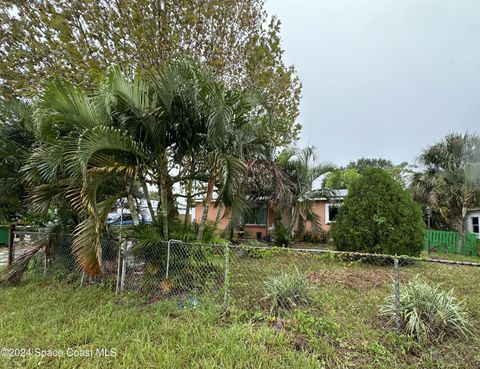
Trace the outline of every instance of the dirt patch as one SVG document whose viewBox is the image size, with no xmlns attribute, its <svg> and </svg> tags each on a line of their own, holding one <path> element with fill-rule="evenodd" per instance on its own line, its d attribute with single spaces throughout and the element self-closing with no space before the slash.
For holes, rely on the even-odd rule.
<svg viewBox="0 0 480 369">
<path fill-rule="evenodd" d="M 309 342 L 306 336 L 300 334 L 295 336 L 291 343 L 293 347 L 296 351 L 302 351 L 311 352 L 310 345 L 309 347 Z"/>
<path fill-rule="evenodd" d="M 362 289 L 376 287 L 391 283 L 392 279 L 392 274 L 390 271 L 382 269 L 362 270 L 355 270 L 344 268 L 346 269 L 334 270 L 326 270 L 319 272 L 313 272 L 307 275 L 309 281 L 316 284 L 341 284 L 354 289 Z"/>
</svg>

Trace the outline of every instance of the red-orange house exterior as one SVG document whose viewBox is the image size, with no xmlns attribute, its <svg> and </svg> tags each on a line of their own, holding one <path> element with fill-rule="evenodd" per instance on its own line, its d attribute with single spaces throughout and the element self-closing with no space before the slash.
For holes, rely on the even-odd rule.
<svg viewBox="0 0 480 369">
<path fill-rule="evenodd" d="M 331 199 L 321 198 L 315 199 L 312 208 L 319 218 L 322 228 L 326 231 L 328 231 L 330 227 L 335 209 L 342 201 L 347 191 L 342 191 L 340 195 L 335 197 L 334 201 Z M 273 231 L 275 218 L 275 212 L 272 207 L 268 207 L 268 211 L 266 211 L 265 222 L 261 224 L 244 224 L 245 238 L 255 238 L 259 236 L 263 237 L 269 234 Z M 213 201 L 209 209 L 207 221 L 215 222 L 220 207 L 215 204 Z M 199 223 L 202 217 L 204 206 L 202 201 L 197 201 L 195 207 L 195 221 Z M 218 227 L 221 231 L 226 228 L 230 220 L 230 216 L 226 215 L 220 222 Z M 290 223 L 291 216 L 288 211 L 287 211 L 282 214 L 282 223 L 287 227 Z M 307 231 L 311 229 L 311 224 L 307 224 L 306 229 Z"/>
</svg>

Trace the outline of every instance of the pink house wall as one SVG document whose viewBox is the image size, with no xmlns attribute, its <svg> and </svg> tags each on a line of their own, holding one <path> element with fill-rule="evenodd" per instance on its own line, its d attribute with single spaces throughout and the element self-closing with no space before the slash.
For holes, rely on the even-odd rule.
<svg viewBox="0 0 480 369">
<path fill-rule="evenodd" d="M 326 215 L 326 204 L 329 203 L 325 200 L 317 200 L 313 205 L 313 211 L 319 216 L 322 227 L 325 231 L 328 231 L 330 227 L 330 224 L 327 224 L 325 217 Z M 306 229 L 309 230 L 311 229 L 311 224 L 307 224 Z"/>
<path fill-rule="evenodd" d="M 247 237 L 255 238 L 257 232 L 261 232 L 263 237 L 268 234 L 268 228 L 272 227 L 274 223 L 274 210 L 269 207 L 267 217 L 267 226 L 249 225 L 245 225 L 244 229 L 247 234 Z M 207 221 L 211 222 L 215 222 L 219 209 L 219 208 L 216 204 L 212 203 L 209 208 L 208 216 L 207 217 Z M 199 202 L 195 204 L 195 222 L 200 223 L 203 213 L 204 206 L 203 203 Z M 226 215 L 220 222 L 218 228 L 223 231 L 227 226 L 231 218 L 230 215 Z"/>
<path fill-rule="evenodd" d="M 264 237 L 268 232 L 268 228 L 272 227 L 274 223 L 274 209 L 269 208 L 267 219 L 267 226 L 245 225 L 245 231 L 249 237 L 255 237 L 257 232 L 261 232 Z M 328 231 L 331 225 L 326 223 L 325 215 L 327 200 L 316 200 L 313 206 L 313 211 L 319 216 L 321 225 L 324 230 Z M 211 222 L 215 222 L 219 208 L 213 202 L 210 207 L 207 220 Z M 201 220 L 203 212 L 203 203 L 197 202 L 195 208 L 195 220 L 198 224 Z M 228 215 L 222 219 L 218 228 L 222 230 L 226 228 L 230 220 L 230 216 Z M 285 225 L 289 224 L 288 214 L 283 218 Z M 311 230 L 311 225 L 309 222 L 306 226 L 306 231 Z"/>
</svg>

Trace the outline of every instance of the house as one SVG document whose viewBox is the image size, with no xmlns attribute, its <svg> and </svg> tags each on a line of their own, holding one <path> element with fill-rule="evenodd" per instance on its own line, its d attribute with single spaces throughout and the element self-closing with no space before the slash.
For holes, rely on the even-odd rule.
<svg viewBox="0 0 480 369">
<path fill-rule="evenodd" d="M 471 233 L 474 233 L 477 237 L 477 239 L 480 239 L 480 226 L 479 222 L 480 218 L 480 208 L 472 208 L 474 209 L 469 209 L 467 216 L 467 231 Z"/>
<path fill-rule="evenodd" d="M 255 238 L 259 239 L 274 232 L 275 214 L 275 209 L 267 205 L 262 205 L 254 208 L 247 215 L 245 213 L 243 230 L 245 231 L 245 238 Z M 333 190 L 330 197 L 321 197 L 311 198 L 313 211 L 318 215 L 322 228 L 327 232 L 338 211 L 338 207 L 342 204 L 344 198 L 347 194 L 348 190 Z M 222 211 L 220 206 L 217 206 L 213 199 L 209 209 L 207 221 L 214 223 L 217 218 L 218 212 Z M 201 222 L 204 206 L 203 201 L 197 200 L 195 205 L 194 218 L 197 223 Z M 288 227 L 291 222 L 291 214 L 287 211 L 282 214 L 282 224 Z M 226 228 L 231 218 L 227 214 L 219 223 L 218 227 L 221 231 Z M 310 230 L 312 225 L 306 224 L 306 231 Z"/>
</svg>

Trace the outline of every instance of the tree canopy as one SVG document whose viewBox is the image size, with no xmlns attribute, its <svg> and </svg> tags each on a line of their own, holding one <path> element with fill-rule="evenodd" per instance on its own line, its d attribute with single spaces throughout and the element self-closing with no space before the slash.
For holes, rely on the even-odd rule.
<svg viewBox="0 0 480 369">
<path fill-rule="evenodd" d="M 46 1 L 21 1 L 1 0 L 0 5 L 0 35 L 3 41 L 0 50 L 0 90 L 3 97 L 34 97 L 52 76 L 66 78 L 88 89 L 94 89 L 104 70 L 111 65 L 122 65 L 134 69 L 150 70 L 169 60 L 187 56 L 200 60 L 229 87 L 239 89 L 253 88 L 261 95 L 275 120 L 264 119 L 261 123 L 263 128 L 277 145 L 288 143 L 297 138 L 301 127 L 297 122 L 301 85 L 293 66 L 286 66 L 282 57 L 283 51 L 280 45 L 280 23 L 278 19 L 269 17 L 264 8 L 264 0 L 241 1 L 229 0 L 196 1 L 190 0 L 125 0 L 121 1 L 101 0 L 69 1 L 62 0 Z"/>
<path fill-rule="evenodd" d="M 372 159 L 368 158 L 361 158 L 356 161 L 352 161 L 345 167 L 338 168 L 325 176 L 323 180 L 323 186 L 330 189 L 348 189 L 351 183 L 357 179 L 367 168 L 381 168 L 387 172 L 405 188 L 409 186 L 410 181 L 413 171 L 410 165 L 406 161 L 396 165 L 389 160 L 381 158 Z"/>
<path fill-rule="evenodd" d="M 331 228 L 330 233 L 338 250 L 405 255 L 419 255 L 423 247 L 423 232 L 424 226 L 422 214 L 419 206 L 415 204 L 408 193 L 390 175 L 380 168 L 367 168 L 360 177 L 351 184 L 347 195 Z"/>
<path fill-rule="evenodd" d="M 3 114 L 4 120 L 0 127 L 7 140 L 0 141 L 0 150 L 10 155 L 0 163 L 2 197 L 28 200 L 28 206 L 41 215 L 54 208 L 70 218 L 74 233 L 73 251 L 82 268 L 90 274 L 99 274 L 102 270 L 102 235 L 105 228 L 107 215 L 118 202 L 125 199 L 134 224 L 140 223 L 136 201 L 140 198 L 146 199 L 157 239 L 166 239 L 171 236 L 170 223 L 176 219 L 175 196 L 178 189 L 190 200 L 194 197 L 193 191 L 205 196 L 204 216 L 198 226 L 197 238 L 202 239 L 206 224 L 209 205 L 215 192 L 221 202 L 228 206 L 241 202 L 244 192 L 241 187 L 245 181 L 247 163 L 264 158 L 272 144 L 255 134 L 260 104 L 250 93 L 231 88 L 201 65 L 188 59 L 163 64 L 153 72 L 124 72 L 118 68 L 111 68 L 95 90 L 83 89 L 64 79 L 58 79 L 48 84 L 33 106 L 19 104 L 28 114 Z M 156 215 L 151 204 L 149 187 L 157 186 L 160 205 Z M 20 134 L 28 125 L 30 134 L 22 138 Z M 22 193 L 18 188 L 25 188 L 27 193 Z"/>
<path fill-rule="evenodd" d="M 432 207 L 435 212 L 434 215 L 439 217 L 449 228 L 457 229 L 461 234 L 459 246 L 460 247 L 466 227 L 466 218 L 468 208 L 480 205 L 480 139 L 476 134 L 466 134 L 454 133 L 445 137 L 441 141 L 426 148 L 419 157 L 419 162 L 422 170 L 414 174 L 411 187 L 415 200 L 424 205 Z"/>
</svg>

